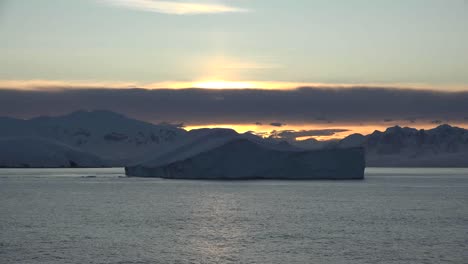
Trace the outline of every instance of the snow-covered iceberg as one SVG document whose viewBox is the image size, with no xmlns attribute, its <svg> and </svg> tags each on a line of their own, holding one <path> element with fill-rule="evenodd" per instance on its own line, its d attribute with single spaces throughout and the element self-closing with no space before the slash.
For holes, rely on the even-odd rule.
<svg viewBox="0 0 468 264">
<path fill-rule="evenodd" d="M 292 148 L 280 148 L 241 137 L 226 137 L 209 146 L 201 147 L 194 145 L 189 148 L 181 148 L 181 151 L 173 151 L 165 155 L 159 155 L 158 158 L 125 168 L 127 176 L 146 177 L 154 177 L 174 179 L 204 179 L 227 180 L 260 179 L 292 179 L 296 180 L 309 179 L 363 179 L 365 166 L 364 150 L 359 148 L 309 150 L 300 150 Z"/>
</svg>

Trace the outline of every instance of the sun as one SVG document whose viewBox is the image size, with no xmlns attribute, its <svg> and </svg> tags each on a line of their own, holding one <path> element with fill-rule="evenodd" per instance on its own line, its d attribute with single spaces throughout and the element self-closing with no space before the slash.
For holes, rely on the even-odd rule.
<svg viewBox="0 0 468 264">
<path fill-rule="evenodd" d="M 219 80 L 216 80 L 212 81 L 203 81 L 195 83 L 194 83 L 193 87 L 196 88 L 219 89 L 243 89 L 256 88 L 256 86 L 254 83 L 246 82 L 227 81 Z"/>
</svg>

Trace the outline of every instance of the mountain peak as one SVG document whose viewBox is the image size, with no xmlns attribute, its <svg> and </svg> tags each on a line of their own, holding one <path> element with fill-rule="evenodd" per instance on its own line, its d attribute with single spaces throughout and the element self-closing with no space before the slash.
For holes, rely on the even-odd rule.
<svg viewBox="0 0 468 264">
<path fill-rule="evenodd" d="M 397 125 L 396 126 L 390 127 L 386 129 L 384 133 L 393 133 L 410 132 L 416 132 L 417 130 L 417 129 L 406 127 L 401 127 Z"/>
<path fill-rule="evenodd" d="M 452 126 L 448 124 L 444 124 L 440 125 L 433 129 L 436 130 L 448 130 L 456 128 L 457 127 Z"/>
<path fill-rule="evenodd" d="M 429 131 L 429 132 L 441 134 L 449 134 L 453 133 L 458 134 L 462 134 L 466 132 L 466 130 L 465 129 L 454 126 L 453 126 L 446 124 L 442 124 L 437 127 L 430 130 Z"/>
</svg>

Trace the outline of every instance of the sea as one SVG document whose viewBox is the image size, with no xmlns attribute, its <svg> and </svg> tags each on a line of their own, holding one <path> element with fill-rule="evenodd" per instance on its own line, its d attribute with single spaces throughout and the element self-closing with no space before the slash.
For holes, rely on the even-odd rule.
<svg viewBox="0 0 468 264">
<path fill-rule="evenodd" d="M 468 263 L 468 169 L 458 168 L 435 169 L 419 168 L 367 168 L 365 180 L 331 181 L 218 181 L 172 180 L 125 177 L 123 168 L 105 169 L 0 169 L 0 263 L 224 263 L 392 263 Z"/>
</svg>

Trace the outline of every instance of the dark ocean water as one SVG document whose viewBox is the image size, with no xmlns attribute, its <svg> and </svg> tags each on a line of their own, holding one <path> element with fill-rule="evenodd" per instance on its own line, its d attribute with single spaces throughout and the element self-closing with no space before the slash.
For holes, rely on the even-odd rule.
<svg viewBox="0 0 468 264">
<path fill-rule="evenodd" d="M 223 182 L 122 178 L 124 169 L 0 169 L 0 263 L 403 263 L 468 263 L 468 169 L 383 169 L 369 168 L 364 181 L 257 181 Z"/>
</svg>

